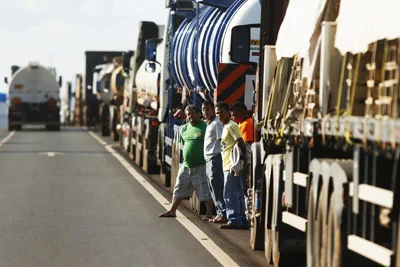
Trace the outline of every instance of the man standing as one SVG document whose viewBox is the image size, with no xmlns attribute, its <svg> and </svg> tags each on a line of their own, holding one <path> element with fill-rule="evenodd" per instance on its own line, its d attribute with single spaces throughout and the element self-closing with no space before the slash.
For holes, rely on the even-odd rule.
<svg viewBox="0 0 400 267">
<path fill-rule="evenodd" d="M 208 185 L 208 181 L 206 173 L 206 168 L 203 151 L 204 145 L 204 139 L 207 123 L 201 120 L 199 109 L 194 105 L 188 105 L 185 110 L 188 123 L 181 127 L 180 142 L 184 144 L 183 155 L 183 164 L 178 173 L 174 190 L 172 205 L 170 210 L 160 214 L 159 217 L 176 217 L 176 211 L 180 204 L 183 198 L 191 196 L 193 187 L 199 200 L 206 202 L 207 210 L 206 217 L 211 218 L 212 216 L 212 199 Z"/>
<path fill-rule="evenodd" d="M 250 146 L 254 141 L 253 134 L 253 123 L 254 125 L 253 119 L 249 116 L 248 111 L 246 105 L 242 102 L 238 101 L 231 105 L 230 109 L 231 119 L 238 124 L 239 127 L 242 134 L 242 137 L 245 143 L 248 143 Z"/>
<path fill-rule="evenodd" d="M 202 109 L 203 115 L 207 124 L 204 143 L 204 155 L 206 162 L 206 170 L 211 194 L 216 210 L 217 216 L 211 220 L 215 223 L 226 223 L 227 221 L 225 213 L 225 203 L 223 195 L 224 181 L 224 176 L 222 166 L 221 146 L 220 145 L 223 127 L 220 121 L 215 117 L 214 103 L 208 99 L 202 105 Z"/>
<path fill-rule="evenodd" d="M 224 177 L 224 196 L 226 207 L 226 213 L 228 221 L 229 222 L 220 226 L 221 229 L 248 229 L 249 225 L 246 218 L 245 211 L 244 191 L 243 184 L 243 172 L 239 170 L 239 174 L 235 177 L 235 173 L 231 171 L 230 155 L 235 145 L 238 145 L 244 155 L 246 148 L 239 128 L 237 124 L 230 120 L 229 105 L 223 102 L 219 102 L 216 106 L 215 111 L 217 117 L 223 125 L 223 130 L 221 139 L 221 143 Z"/>
</svg>

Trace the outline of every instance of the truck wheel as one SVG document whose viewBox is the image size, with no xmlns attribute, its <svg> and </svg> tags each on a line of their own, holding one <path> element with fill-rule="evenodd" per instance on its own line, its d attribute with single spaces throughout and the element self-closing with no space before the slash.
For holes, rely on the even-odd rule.
<svg viewBox="0 0 400 267">
<path fill-rule="evenodd" d="M 16 125 L 15 128 L 16 131 L 22 131 L 22 125 Z"/>
<path fill-rule="evenodd" d="M 324 191 L 322 187 L 319 197 L 317 208 L 317 217 L 315 221 L 314 234 L 314 247 L 315 249 L 313 259 L 314 266 L 318 267 L 322 267 L 326 266 L 327 244 L 326 234 L 327 230 L 327 223 L 326 225 L 327 217 L 327 212 L 324 200 Z"/>
<path fill-rule="evenodd" d="M 117 142 L 119 140 L 118 135 L 115 130 L 112 130 L 111 133 L 111 137 L 114 142 Z"/>
<path fill-rule="evenodd" d="M 264 235 L 264 247 L 265 255 L 267 263 L 268 264 L 272 263 L 272 230 L 270 229 L 265 228 Z"/>
<path fill-rule="evenodd" d="M 151 171 L 149 168 L 148 152 L 147 141 L 145 136 L 143 134 L 141 142 L 143 146 L 142 147 L 143 161 L 143 165 L 142 170 L 143 168 L 144 172 L 148 174 L 152 172 Z"/>
<path fill-rule="evenodd" d="M 310 267 L 316 266 L 313 263 L 313 258 L 315 253 L 314 240 L 314 236 L 315 218 L 314 213 L 315 215 L 314 201 L 313 194 L 314 188 L 311 184 L 308 198 L 307 215 L 307 243 L 306 241 L 307 247 L 307 251 L 306 255 L 307 261 L 307 266 Z"/>
<path fill-rule="evenodd" d="M 342 235 L 341 226 L 337 220 L 338 216 L 342 217 L 342 210 L 340 210 L 340 214 L 336 214 L 335 204 L 335 198 L 332 192 L 330 200 L 330 205 L 328 221 L 327 234 L 327 266 L 332 267 L 338 267 L 342 266 L 342 242 L 343 237 Z"/>
<path fill-rule="evenodd" d="M 133 136 L 134 138 L 134 133 L 132 129 L 130 129 L 130 138 L 129 136 L 130 140 L 129 142 L 130 146 L 129 153 L 129 157 L 134 163 L 135 161 L 136 145 L 136 143 L 133 143 L 132 138 Z"/>
<path fill-rule="evenodd" d="M 265 256 L 268 264 L 272 264 L 272 228 L 271 230 L 273 207 L 273 173 L 272 160 L 273 156 L 271 155 L 266 158 L 265 164 L 265 170 L 264 174 L 265 182 L 264 180 L 265 192 L 265 207 L 264 211 L 265 215 L 264 236 L 264 246 Z"/>
<path fill-rule="evenodd" d="M 131 143 L 130 145 L 131 137 L 131 132 L 130 130 L 128 136 L 126 136 L 125 132 L 122 132 L 121 130 L 121 144 L 124 150 L 124 152 L 129 153 L 130 155 Z"/>
<path fill-rule="evenodd" d="M 194 191 L 191 198 L 192 209 L 198 214 L 205 214 L 205 208 L 204 203 L 201 202 L 198 198 L 196 193 Z"/>
<path fill-rule="evenodd" d="M 252 215 L 250 219 L 250 245 L 253 250 L 264 250 L 264 239 L 265 217 L 265 213 L 262 209 L 265 205 L 265 187 L 264 166 L 262 160 L 262 156 L 261 152 L 262 148 L 260 143 L 258 142 L 252 144 L 251 148 L 252 152 L 251 159 L 251 183 L 252 189 L 250 198 L 252 202 L 247 204 L 250 205 Z M 257 197 L 260 197 L 260 203 L 259 210 L 256 210 L 256 197 L 257 193 L 256 190 L 261 190 L 261 195 L 259 192 Z"/>
<path fill-rule="evenodd" d="M 103 124 L 101 127 L 101 136 L 109 136 L 110 134 L 108 126 Z"/>
<path fill-rule="evenodd" d="M 143 157 L 142 159 L 143 153 L 142 155 L 143 150 L 143 146 L 142 141 L 140 137 L 140 134 L 136 133 L 136 141 L 135 158 L 135 162 L 138 167 L 142 167 L 143 161 Z"/>
<path fill-rule="evenodd" d="M 271 230 L 272 236 L 271 234 L 272 244 L 272 256 L 273 264 L 275 267 L 279 267 L 280 257 L 279 239 L 279 232 L 277 231 Z"/>
<path fill-rule="evenodd" d="M 397 232 L 397 238 L 396 255 L 396 267 L 400 267 L 400 216 L 399 214 L 399 218 L 397 222 L 398 227 Z"/>
<path fill-rule="evenodd" d="M 251 219 L 250 244 L 253 250 L 264 250 L 264 241 L 265 219 L 265 212 L 259 211 L 260 212 L 259 216 L 255 216 L 256 212 L 255 202 L 256 198 L 255 199 L 256 194 L 255 189 L 255 179 L 253 178 L 252 201 L 252 213 L 253 215 Z M 255 166 L 255 176 L 258 177 L 263 176 L 263 166 Z M 261 198 L 261 207 L 265 207 L 265 182 L 260 196 Z"/>
</svg>

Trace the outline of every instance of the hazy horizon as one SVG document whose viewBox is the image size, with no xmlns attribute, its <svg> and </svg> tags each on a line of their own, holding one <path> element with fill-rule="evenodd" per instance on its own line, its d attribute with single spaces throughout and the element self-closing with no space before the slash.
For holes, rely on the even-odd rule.
<svg viewBox="0 0 400 267">
<path fill-rule="evenodd" d="M 84 52 L 90 50 L 100 50 L 123 51 L 135 49 L 139 22 L 144 20 L 164 24 L 166 16 L 165 1 L 155 0 L 116 0 L 112 1 L 100 0 L 72 0 L 68 2 L 57 0 L 17 0 L 13 1 L 0 0 L 4 7 L 0 11 L 0 27 L 1 45 L 0 56 L 1 60 L 0 69 L 1 78 L 0 83 L 0 92 L 8 92 L 8 86 L 4 82 L 4 77 L 8 77 L 9 82 L 11 78 L 11 65 L 25 66 L 30 62 L 37 62 L 47 67 L 56 67 L 57 75 L 63 77 L 63 89 L 68 81 L 74 82 L 75 75 L 84 72 Z"/>
</svg>

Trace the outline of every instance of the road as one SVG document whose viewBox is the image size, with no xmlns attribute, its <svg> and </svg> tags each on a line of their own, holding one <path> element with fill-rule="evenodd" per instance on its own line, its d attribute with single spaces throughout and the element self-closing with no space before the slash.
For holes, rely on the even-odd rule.
<svg viewBox="0 0 400 267">
<path fill-rule="evenodd" d="M 219 266 L 223 265 L 256 266 L 265 265 L 262 252 L 251 251 L 248 244 L 249 231 L 237 230 L 219 230 L 216 225 L 201 221 L 198 216 L 182 207 L 179 219 L 167 218 L 158 218 L 158 214 L 166 209 L 171 195 L 150 178 L 142 174 L 123 156 L 113 152 L 113 147 L 104 145 L 112 141 L 105 139 L 102 143 L 86 130 L 77 128 L 67 128 L 59 132 L 48 132 L 35 128 L 15 133 L 0 146 L 0 166 L 1 170 L 0 189 L 0 266 Z M 143 184 L 154 193 L 146 191 Z M 153 195 L 159 194 L 158 200 Z"/>
</svg>

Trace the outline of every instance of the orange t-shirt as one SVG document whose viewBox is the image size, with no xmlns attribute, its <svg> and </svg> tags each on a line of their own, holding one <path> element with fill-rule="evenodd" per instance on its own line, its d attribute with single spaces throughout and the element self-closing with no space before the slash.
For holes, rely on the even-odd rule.
<svg viewBox="0 0 400 267">
<path fill-rule="evenodd" d="M 254 142 L 253 137 L 253 123 L 254 123 L 252 118 L 249 118 L 239 123 L 239 127 L 242 134 L 242 139 L 243 137 L 244 142 Z"/>
</svg>

